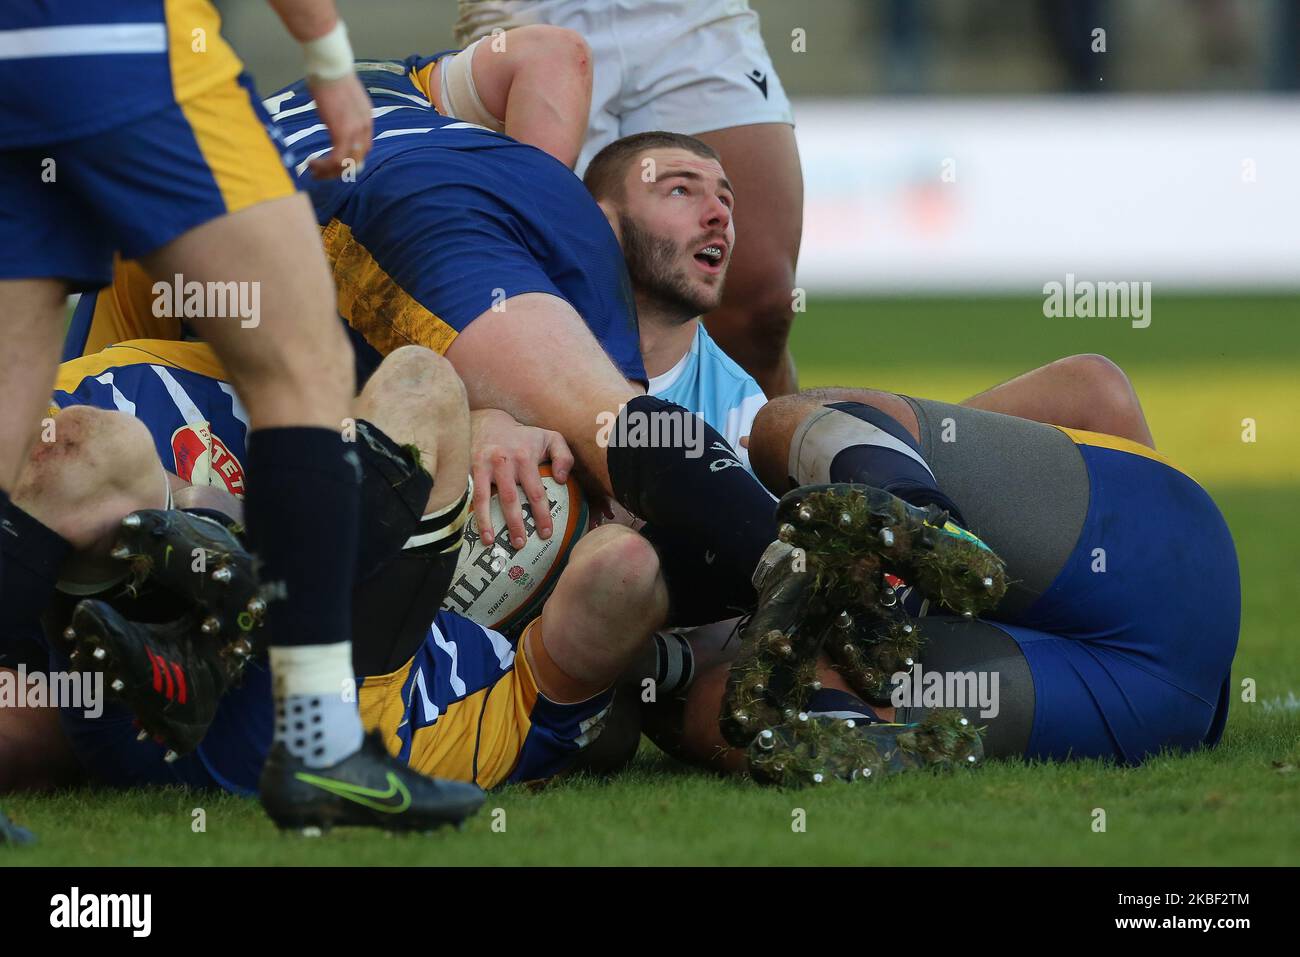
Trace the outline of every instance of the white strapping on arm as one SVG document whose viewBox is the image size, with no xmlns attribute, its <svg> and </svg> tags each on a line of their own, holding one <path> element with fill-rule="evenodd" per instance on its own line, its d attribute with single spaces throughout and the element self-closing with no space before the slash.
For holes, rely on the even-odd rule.
<svg viewBox="0 0 1300 957">
<path fill-rule="evenodd" d="M 339 79 L 352 73 L 354 69 L 354 56 L 348 37 L 348 32 L 345 23 L 340 19 L 332 30 L 317 39 L 302 43 L 305 60 L 305 74 L 308 79 L 326 82 Z"/>
<path fill-rule="evenodd" d="M 481 38 L 456 54 L 439 60 L 440 76 L 439 87 L 444 110 L 447 114 L 457 119 L 477 124 L 497 132 L 504 132 L 504 122 L 487 110 L 478 93 L 474 79 L 472 65 L 475 51 L 485 38 Z"/>
</svg>

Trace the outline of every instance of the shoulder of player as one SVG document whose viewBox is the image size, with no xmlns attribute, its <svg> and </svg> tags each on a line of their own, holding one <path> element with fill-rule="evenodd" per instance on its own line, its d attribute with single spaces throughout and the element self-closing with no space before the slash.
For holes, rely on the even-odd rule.
<svg viewBox="0 0 1300 957">
<path fill-rule="evenodd" d="M 698 352 L 702 366 L 706 365 L 716 375 L 733 383 L 736 388 L 747 393 L 762 394 L 761 389 L 755 380 L 710 337 L 701 321 L 700 322 L 693 350 Z"/>
</svg>

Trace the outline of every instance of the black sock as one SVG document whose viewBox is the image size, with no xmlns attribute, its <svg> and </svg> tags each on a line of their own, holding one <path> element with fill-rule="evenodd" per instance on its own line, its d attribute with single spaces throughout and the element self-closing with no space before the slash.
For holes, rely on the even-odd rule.
<svg viewBox="0 0 1300 957">
<path fill-rule="evenodd" d="M 41 636 L 40 616 L 54 596 L 60 565 L 72 549 L 69 542 L 20 508 L 10 502 L 7 495 L 0 491 L 4 509 L 0 513 L 0 564 L 4 568 L 0 582 L 0 655 L 13 650 L 19 641 L 39 640 Z"/>
<path fill-rule="evenodd" d="M 812 693 L 806 702 L 805 711 L 811 715 L 854 720 L 860 723 L 879 723 L 880 719 L 869 705 L 849 692 L 833 689 L 824 688 Z"/>
<path fill-rule="evenodd" d="M 313 427 L 282 427 L 252 431 L 247 440 L 248 476 L 245 504 L 249 542 L 260 563 L 259 573 L 268 597 L 267 626 L 271 645 L 318 645 L 351 640 L 351 596 L 357 558 L 359 465 L 355 451 L 347 448 L 338 431 Z"/>
<path fill-rule="evenodd" d="M 918 443 L 899 422 L 885 412 L 865 404 L 853 402 L 839 402 L 826 405 L 859 419 L 883 433 L 878 441 L 849 446 L 836 453 L 829 468 L 832 482 L 852 482 L 880 488 L 915 506 L 924 507 L 932 504 L 948 512 L 954 523 L 965 525 L 957 505 L 939 488 L 931 469 L 924 463 Z M 911 456 L 898 447 L 899 442 L 915 454 Z"/>
<path fill-rule="evenodd" d="M 750 575 L 736 574 L 736 568 L 711 559 L 712 553 L 701 547 L 698 532 L 689 536 L 648 522 L 639 532 L 655 546 L 669 598 L 669 612 L 666 620 L 674 626 L 696 626 L 724 620 L 741 615 L 752 609 L 754 604 L 754 591 Z"/>
<path fill-rule="evenodd" d="M 740 463 L 734 451 L 718 432 L 681 406 L 643 394 L 628 402 L 612 431 L 606 460 L 615 498 L 633 514 L 696 546 L 705 563 L 719 566 L 719 575 L 730 575 L 748 596 L 754 594 L 749 580 L 765 548 L 775 538 L 773 497 Z M 653 437 L 669 432 L 668 423 L 677 423 L 677 437 L 695 435 L 696 442 L 679 441 L 655 445 Z"/>
</svg>

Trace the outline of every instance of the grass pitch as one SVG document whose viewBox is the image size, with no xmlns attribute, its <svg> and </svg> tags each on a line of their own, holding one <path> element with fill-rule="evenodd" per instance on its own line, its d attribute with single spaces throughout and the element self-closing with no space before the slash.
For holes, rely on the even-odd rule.
<svg viewBox="0 0 1300 957">
<path fill-rule="evenodd" d="M 1187 757 L 1162 756 L 1135 770 L 1090 761 L 1065 765 L 988 764 L 973 773 L 953 776 L 905 775 L 864 785 L 782 792 L 710 777 L 673 763 L 645 744 L 632 770 L 611 782 L 578 777 L 535 792 L 520 787 L 498 791 L 466 829 L 427 837 L 393 837 L 366 832 L 338 832 L 318 841 L 279 835 L 253 801 L 173 790 L 103 794 L 82 790 L 47 796 L 6 796 L 4 808 L 41 837 L 35 848 L 0 850 L 0 866 L 130 864 L 245 865 L 517 864 L 534 865 L 836 864 L 841 865 L 1300 865 L 1300 645 L 1290 633 L 1300 559 L 1300 300 L 1262 297 L 1159 299 L 1150 328 L 1133 330 L 1125 319 L 1044 319 L 1040 299 L 820 301 L 798 320 L 794 346 L 803 385 L 867 385 L 953 401 L 1065 354 L 1106 353 L 1130 371 L 1161 449 L 1206 486 L 1220 505 L 1236 538 L 1242 570 L 1244 621 L 1233 677 L 1238 691 L 1221 747 Z M 1241 701 L 1242 681 L 1255 681 L 1255 702 Z M 1243 441 L 1244 419 L 1254 420 L 1255 442 Z M 1105 832 L 1093 831 L 1097 808 L 1105 811 Z"/>
</svg>

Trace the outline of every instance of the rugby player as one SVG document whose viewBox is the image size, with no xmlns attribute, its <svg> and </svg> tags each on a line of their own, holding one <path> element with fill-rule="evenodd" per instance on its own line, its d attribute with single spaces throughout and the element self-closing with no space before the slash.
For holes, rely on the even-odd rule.
<svg viewBox="0 0 1300 957">
<path fill-rule="evenodd" d="M 599 728 L 615 682 L 664 617 L 667 596 L 652 547 L 631 530 L 616 526 L 593 530 L 578 543 L 540 617 L 514 641 L 439 608 L 456 563 L 468 508 L 469 422 L 463 387 L 446 361 L 421 347 L 404 347 L 387 357 L 367 383 L 353 408 L 364 469 L 354 648 L 361 714 L 391 754 L 416 770 L 490 787 L 508 780 L 542 780 L 560 770 Z M 69 637 L 78 649 L 72 667 L 102 670 L 125 702 L 93 720 L 66 709 L 62 721 L 78 759 L 96 781 L 118 784 L 178 783 L 250 793 L 272 740 L 269 675 L 255 654 L 234 689 L 223 668 L 256 633 L 200 634 L 194 614 L 152 625 L 130 621 L 140 604 L 102 598 L 122 590 L 107 583 L 123 574 L 122 556 L 93 572 L 89 561 L 114 541 L 132 555 L 160 558 L 165 541 L 180 550 L 187 539 L 173 525 L 179 513 L 162 511 L 164 459 L 179 503 L 201 502 L 200 511 L 224 520 L 238 517 L 245 429 L 241 406 L 228 384 L 210 376 L 212 359 L 205 344 L 137 340 L 64 365 L 54 399 L 70 422 L 52 449 L 31 462 L 23 484 L 23 503 L 81 546 L 79 567 L 64 564 L 61 589 L 101 595 L 55 611 L 54 632 L 70 620 Z M 301 826 L 296 808 L 267 802 L 272 815 L 285 826 Z M 201 544 L 211 553 L 239 549 L 214 529 Z M 311 736 L 310 718 L 288 715 L 289 735 Z M 137 741 L 132 719 L 164 742 Z M 160 660 L 185 678 L 158 680 Z M 135 527 L 122 530 L 119 516 L 134 507 Z M 66 648 L 55 642 L 53 661 L 66 669 Z M 522 441 L 498 433 L 490 441 L 507 446 Z M 368 805 L 355 812 L 363 819 L 385 811 Z M 193 754 L 163 754 L 170 744 Z M 129 402 L 135 417 L 113 410 Z M 278 744 L 269 763 L 285 760 Z"/>
<path fill-rule="evenodd" d="M 593 198 L 565 166 L 544 152 L 491 130 L 441 115 L 432 103 L 431 70 L 442 57 L 411 57 L 404 61 L 367 62 L 359 73 L 374 102 L 376 145 L 354 182 L 306 180 L 309 163 L 329 146 L 305 84 L 300 82 L 268 98 L 296 156 L 295 169 L 312 196 L 339 294 L 339 311 L 350 327 L 363 371 L 400 346 L 415 343 L 445 354 L 467 386 L 471 409 L 501 409 L 522 423 L 558 432 L 571 448 L 581 474 L 594 490 L 650 523 L 657 544 L 673 539 L 672 555 L 685 554 L 686 571 L 665 570 L 669 581 L 688 581 L 710 562 L 712 621 L 753 603 L 751 574 L 772 537 L 772 496 L 744 469 L 724 437 L 706 424 L 700 449 L 636 441 L 636 424 L 694 418 L 679 405 L 646 395 L 634 307 L 619 242 Z M 180 323 L 153 315 L 147 289 L 119 269 L 112 292 L 80 307 L 68 337 L 72 344 L 181 336 Z M 731 253 L 730 186 L 711 175 L 698 226 L 694 282 L 719 286 L 722 264 Z M 660 168 L 656 182 L 678 195 L 705 175 L 684 157 L 679 168 Z M 522 528 L 512 527 L 513 546 L 522 546 Z M 514 495 L 514 482 L 501 483 L 502 495 Z"/>
<path fill-rule="evenodd" d="M 352 675 L 348 627 L 357 508 L 356 468 L 338 433 L 352 394 L 348 346 L 335 321 L 335 296 L 307 200 L 298 196 L 265 113 L 235 53 L 220 35 L 220 19 L 209 0 L 127 0 L 109 5 L 81 0 L 55 4 L 19 0 L 0 11 L 0 155 L 5 193 L 0 205 L 0 292 L 12 313 L 5 334 L 20 361 L 5 363 L 0 385 L 9 412 L 0 428 L 0 507 L 5 511 L 3 610 L 6 637 L 39 612 L 32 583 L 67 544 L 8 504 L 53 380 L 66 295 L 109 283 L 114 253 L 139 261 L 150 276 L 226 289 L 243 283 L 254 310 L 237 316 L 193 315 L 194 326 L 213 344 L 250 411 L 249 461 L 259 477 L 247 501 L 251 543 L 260 558 L 278 709 L 308 710 L 319 723 L 321 740 L 293 757 L 323 778 L 347 762 L 350 775 L 395 775 L 407 782 L 415 814 L 462 803 L 383 756 L 362 751 L 363 726 L 354 704 L 341 700 L 336 689 Z M 369 104 L 352 68 L 352 53 L 332 0 L 271 0 L 288 31 L 304 45 L 309 89 L 326 146 L 314 159 L 312 176 L 335 176 L 365 159 L 372 139 Z M 271 772 L 265 790 L 284 790 L 290 782 Z"/>
<path fill-rule="evenodd" d="M 1136 392 L 1122 370 L 1101 356 L 1068 356 L 954 406 L 863 389 L 816 390 L 764 404 L 757 387 L 712 343 L 693 317 L 707 310 L 719 290 L 693 285 L 688 264 L 695 221 L 684 196 L 680 206 L 638 175 L 646 158 L 670 168 L 678 151 L 717 163 L 709 148 L 688 137 L 653 132 L 626 138 L 601 151 L 588 168 L 586 182 L 622 239 L 637 300 L 646 369 L 681 403 L 749 446 L 759 475 L 776 494 L 815 483 L 856 482 L 889 490 L 916 504 L 938 503 L 1006 559 L 1013 586 L 998 608 L 981 621 L 930 615 L 920 625 L 930 640 L 917 659 L 939 677 L 998 672 L 1002 707 L 993 719 L 967 708 L 969 719 L 987 725 L 986 752 L 998 756 L 1102 756 L 1135 763 L 1164 747 L 1189 748 L 1217 742 L 1226 716 L 1228 675 L 1237 637 L 1239 591 L 1233 542 L 1209 495 L 1157 453 Z M 690 642 L 661 633 L 660 690 L 670 696 L 700 676 L 685 700 L 685 712 L 651 714 L 648 729 L 680 754 L 713 760 L 725 745 L 716 722 L 722 688 L 736 650 L 729 626 L 694 632 Z M 810 711 L 916 722 L 928 709 L 912 704 L 895 715 L 885 694 L 876 708 L 844 697 L 844 681 L 824 661 L 819 677 L 825 689 Z M 743 767 L 744 755 L 733 751 L 725 760 Z M 955 441 L 940 440 L 946 426 Z"/>
<path fill-rule="evenodd" d="M 732 283 L 722 301 L 705 319 L 711 333 L 773 396 L 794 392 L 797 384 L 788 339 L 793 320 L 793 291 L 802 230 L 803 184 L 790 104 L 760 35 L 758 17 L 745 0 L 461 0 L 455 39 L 464 46 L 501 48 L 499 31 L 526 24 L 546 24 L 578 30 L 591 45 L 594 63 L 592 104 L 577 170 L 582 175 L 595 155 L 609 143 L 632 134 L 660 130 L 693 134 L 718 152 L 740 196 L 764 196 L 747 210 L 746 242 L 737 250 Z"/>
</svg>

